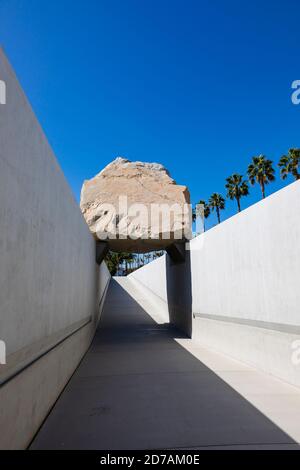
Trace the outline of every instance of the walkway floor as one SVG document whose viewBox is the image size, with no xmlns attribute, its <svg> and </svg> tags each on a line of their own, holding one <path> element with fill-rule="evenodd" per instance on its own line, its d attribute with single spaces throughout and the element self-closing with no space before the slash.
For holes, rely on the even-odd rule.
<svg viewBox="0 0 300 470">
<path fill-rule="evenodd" d="M 125 278 L 114 278 L 108 292 L 100 325 L 90 349 L 51 412 L 32 444 L 31 449 L 143 449 L 270 448 L 297 448 L 296 442 L 300 442 L 300 390 L 217 353 L 203 348 L 167 324 L 159 323 L 159 312 L 151 311 L 151 305 L 132 282 Z"/>
</svg>

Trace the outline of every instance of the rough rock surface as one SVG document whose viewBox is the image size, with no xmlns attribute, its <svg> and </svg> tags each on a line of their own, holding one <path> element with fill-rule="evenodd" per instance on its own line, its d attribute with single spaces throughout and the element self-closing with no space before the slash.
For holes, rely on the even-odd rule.
<svg viewBox="0 0 300 470">
<path fill-rule="evenodd" d="M 187 187 L 178 185 L 170 176 L 167 170 L 160 164 L 154 163 L 132 162 L 126 159 L 118 157 L 93 178 L 84 182 L 81 192 L 80 207 L 88 225 L 95 238 L 100 240 L 107 239 L 110 248 L 114 251 L 141 252 L 163 249 L 170 245 L 174 240 L 187 238 L 191 224 L 189 209 L 190 197 Z M 142 204 L 142 209 L 135 204 Z"/>
</svg>

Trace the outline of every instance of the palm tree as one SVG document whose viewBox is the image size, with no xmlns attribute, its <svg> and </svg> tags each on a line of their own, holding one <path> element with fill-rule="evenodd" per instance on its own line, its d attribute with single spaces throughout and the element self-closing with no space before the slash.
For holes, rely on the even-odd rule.
<svg viewBox="0 0 300 470">
<path fill-rule="evenodd" d="M 289 149 L 289 150 L 287 155 L 283 155 L 280 160 L 278 165 L 280 168 L 280 174 L 282 178 L 282 179 L 286 179 L 288 175 L 288 174 L 292 174 L 294 176 L 295 180 L 299 180 L 300 178 L 299 168 L 300 164 L 300 149 L 293 148 Z"/>
<path fill-rule="evenodd" d="M 109 251 L 105 258 L 107 266 L 112 276 L 116 275 L 118 271 L 121 259 L 120 254 L 115 252 Z"/>
<path fill-rule="evenodd" d="M 133 257 L 132 253 L 122 252 L 122 262 L 125 262 L 125 269 L 126 275 L 128 272 L 128 264 L 130 267 L 132 260 L 133 262 Z"/>
<path fill-rule="evenodd" d="M 248 167 L 247 171 L 250 183 L 254 185 L 256 181 L 260 186 L 262 194 L 262 198 L 265 198 L 265 186 L 270 182 L 275 180 L 273 164 L 272 160 L 267 159 L 264 155 L 260 155 L 252 158 L 252 163 Z"/>
<path fill-rule="evenodd" d="M 249 189 L 247 181 L 243 180 L 243 176 L 239 174 L 235 173 L 234 174 L 227 178 L 225 187 L 227 190 L 227 197 L 231 199 L 231 200 L 236 199 L 238 207 L 238 212 L 242 211 L 241 210 L 241 208 L 240 201 L 241 197 L 246 196 L 249 194 Z"/>
<path fill-rule="evenodd" d="M 209 201 L 209 207 L 210 207 L 212 211 L 216 210 L 218 222 L 219 223 L 221 222 L 220 217 L 220 210 L 226 209 L 225 208 L 225 200 L 221 194 L 217 193 L 213 193 L 210 198 Z"/>
<path fill-rule="evenodd" d="M 138 255 L 136 254 L 131 255 L 133 256 L 133 269 L 137 269 L 138 267 Z"/>
<path fill-rule="evenodd" d="M 147 262 L 148 264 L 151 258 L 151 254 L 150 253 L 146 253 L 148 254 L 145 254 L 145 258 Z"/>
<path fill-rule="evenodd" d="M 210 210 L 210 206 L 204 200 L 200 200 L 197 204 L 195 210 L 194 208 L 192 216 L 194 222 L 197 218 L 199 215 L 203 220 L 203 228 L 205 232 L 205 218 L 206 220 L 209 216 L 211 211 Z"/>
</svg>

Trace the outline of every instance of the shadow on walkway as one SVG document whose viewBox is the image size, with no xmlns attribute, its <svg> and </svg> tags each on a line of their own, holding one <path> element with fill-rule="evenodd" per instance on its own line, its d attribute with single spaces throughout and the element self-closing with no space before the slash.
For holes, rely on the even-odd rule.
<svg viewBox="0 0 300 470">
<path fill-rule="evenodd" d="M 108 450 L 123 449 L 165 449 L 194 448 L 216 446 L 275 446 L 293 444 L 294 441 L 221 379 L 211 370 L 179 344 L 176 340 L 185 340 L 186 336 L 167 324 L 158 325 L 139 304 L 139 294 L 127 278 L 111 281 L 100 324 L 91 347 L 33 442 L 31 449 L 103 449 Z"/>
</svg>

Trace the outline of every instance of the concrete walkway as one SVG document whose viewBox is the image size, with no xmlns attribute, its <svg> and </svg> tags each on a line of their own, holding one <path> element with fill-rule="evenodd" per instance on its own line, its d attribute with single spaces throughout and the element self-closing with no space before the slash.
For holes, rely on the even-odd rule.
<svg viewBox="0 0 300 470">
<path fill-rule="evenodd" d="M 153 309 L 150 292 L 148 298 L 128 278 L 115 278 L 109 288 L 100 325 L 91 347 L 33 442 L 31 449 L 149 449 L 264 448 L 293 449 L 299 447 L 294 443 L 300 441 L 300 391 L 293 387 L 224 356 L 203 348 L 167 324 L 162 323 L 159 312 Z"/>
</svg>

